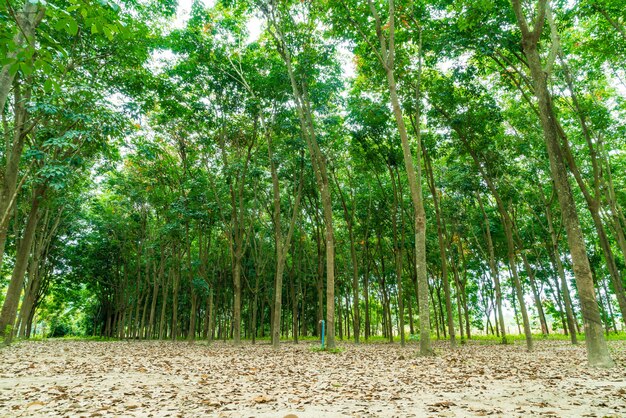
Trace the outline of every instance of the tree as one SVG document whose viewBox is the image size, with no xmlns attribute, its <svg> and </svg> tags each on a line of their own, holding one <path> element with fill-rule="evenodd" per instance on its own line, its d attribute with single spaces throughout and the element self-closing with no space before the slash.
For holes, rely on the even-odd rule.
<svg viewBox="0 0 626 418">
<path fill-rule="evenodd" d="M 572 259 L 583 315 L 589 364 L 596 366 L 609 366 L 613 364 L 607 349 L 602 330 L 588 258 L 579 220 L 560 145 L 555 115 L 551 103 L 552 99 L 546 83 L 546 75 L 543 69 L 537 47 L 545 23 L 547 6 L 546 0 L 539 0 L 536 11 L 536 16 L 531 30 L 527 19 L 518 0 L 512 0 L 513 7 L 522 36 L 522 45 L 530 69 L 539 111 L 540 120 L 543 131 L 549 158 L 552 177 L 560 204 L 563 221 L 567 234 L 568 244 Z"/>
</svg>

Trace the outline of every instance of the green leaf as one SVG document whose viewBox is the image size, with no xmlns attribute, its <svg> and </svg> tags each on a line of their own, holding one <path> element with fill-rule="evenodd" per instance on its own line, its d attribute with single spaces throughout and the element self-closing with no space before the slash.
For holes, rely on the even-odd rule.
<svg viewBox="0 0 626 418">
<path fill-rule="evenodd" d="M 9 68 L 9 73 L 13 78 L 17 72 L 19 68 L 19 63 L 15 62 Z"/>
<path fill-rule="evenodd" d="M 28 76 L 31 74 L 32 74 L 33 69 L 31 66 L 24 62 L 22 62 L 19 64 L 19 68 L 24 75 Z"/>
<path fill-rule="evenodd" d="M 44 90 L 46 93 L 50 93 L 52 90 L 54 86 L 53 87 L 53 82 L 51 78 L 49 78 L 45 81 L 44 86 Z"/>
<path fill-rule="evenodd" d="M 67 20 L 67 31 L 71 36 L 75 36 L 77 34 L 78 30 L 78 25 L 76 21 L 74 19 L 70 18 L 68 19 Z"/>
<path fill-rule="evenodd" d="M 103 27 L 103 31 L 107 38 L 111 41 L 113 40 L 114 36 L 114 34 L 110 27 L 107 25 Z"/>
<path fill-rule="evenodd" d="M 3 58 L 5 59 L 0 59 L 0 65 L 2 65 L 3 66 L 12 64 L 16 62 L 16 59 L 14 58 Z"/>
</svg>

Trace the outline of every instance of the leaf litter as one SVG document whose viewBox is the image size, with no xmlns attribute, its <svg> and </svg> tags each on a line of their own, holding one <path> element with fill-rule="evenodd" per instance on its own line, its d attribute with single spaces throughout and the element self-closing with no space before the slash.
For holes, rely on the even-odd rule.
<svg viewBox="0 0 626 418">
<path fill-rule="evenodd" d="M 611 417 L 626 416 L 626 341 L 609 342 L 616 365 L 613 369 L 591 369 L 586 366 L 584 346 L 575 347 L 561 341 L 537 341 L 535 351 L 528 353 L 521 344 L 505 345 L 469 343 L 451 351 L 445 342 L 436 342 L 436 357 L 417 357 L 417 345 L 363 344 L 343 344 L 344 350 L 338 354 L 311 351 L 311 343 L 283 343 L 278 351 L 265 343 L 236 347 L 227 342 L 199 343 L 146 341 L 113 341 L 109 342 L 48 340 L 22 342 L 0 350 L 0 417 L 102 417 L 125 416 L 148 417 L 189 417 L 204 416 L 227 417 L 462 417 L 466 416 Z"/>
</svg>

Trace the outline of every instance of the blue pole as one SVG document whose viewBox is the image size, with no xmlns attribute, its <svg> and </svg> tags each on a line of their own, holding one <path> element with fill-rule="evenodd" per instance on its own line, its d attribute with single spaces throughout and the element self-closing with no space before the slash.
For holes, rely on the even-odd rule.
<svg viewBox="0 0 626 418">
<path fill-rule="evenodd" d="M 321 347 L 323 351 L 325 344 L 325 321 L 323 320 L 321 320 Z"/>
</svg>

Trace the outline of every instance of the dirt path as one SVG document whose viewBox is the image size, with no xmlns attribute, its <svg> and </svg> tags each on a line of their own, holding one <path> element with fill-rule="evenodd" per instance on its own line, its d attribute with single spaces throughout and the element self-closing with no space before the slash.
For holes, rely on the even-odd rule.
<svg viewBox="0 0 626 418">
<path fill-rule="evenodd" d="M 469 344 L 453 352 L 441 344 L 436 345 L 437 358 L 416 358 L 417 347 L 381 344 L 361 345 L 344 344 L 345 350 L 338 354 L 312 352 L 310 344 L 285 344 L 275 353 L 268 344 L 235 346 L 223 342 L 209 345 L 163 342 L 91 342 L 50 340 L 42 342 L 23 342 L 0 351 L 0 417 L 53 416 L 142 416 L 286 417 L 289 413 L 296 417 L 392 416 L 406 417 L 443 416 L 562 416 L 615 417 L 626 416 L 626 342 L 610 343 L 617 366 L 610 370 L 593 370 L 586 367 L 583 347 L 573 347 L 564 342 L 537 342 L 535 353 L 526 353 L 521 345 L 508 346 Z"/>
</svg>

